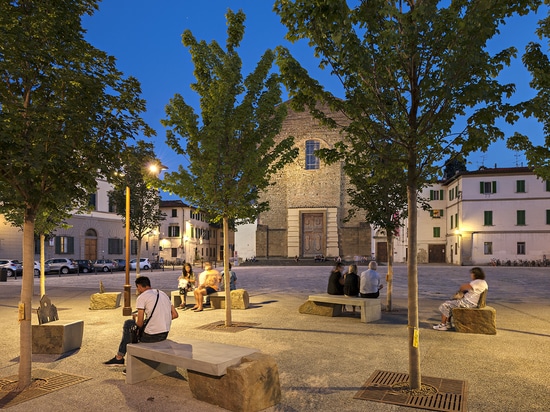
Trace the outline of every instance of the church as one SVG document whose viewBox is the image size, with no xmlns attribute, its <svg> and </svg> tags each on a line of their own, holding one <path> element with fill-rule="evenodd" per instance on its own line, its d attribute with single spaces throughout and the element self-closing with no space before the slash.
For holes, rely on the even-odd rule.
<svg viewBox="0 0 550 412">
<path fill-rule="evenodd" d="M 345 221 L 349 208 L 347 190 L 350 185 L 341 161 L 328 166 L 315 155 L 315 151 L 324 148 L 333 148 L 335 143 L 342 139 L 341 131 L 323 126 L 307 112 L 297 112 L 288 107 L 288 115 L 283 123 L 279 140 L 293 135 L 295 145 L 299 150 L 299 155 L 293 162 L 285 166 L 274 179 L 274 184 L 263 193 L 261 200 L 269 200 L 270 210 L 259 215 L 256 230 L 256 254 L 258 258 L 313 258 L 320 256 L 331 258 L 340 257 L 347 260 L 352 260 L 356 257 L 371 255 L 371 230 L 363 215 L 359 214 L 349 221 Z M 343 122 L 346 120 L 342 117 L 338 121 Z"/>
</svg>

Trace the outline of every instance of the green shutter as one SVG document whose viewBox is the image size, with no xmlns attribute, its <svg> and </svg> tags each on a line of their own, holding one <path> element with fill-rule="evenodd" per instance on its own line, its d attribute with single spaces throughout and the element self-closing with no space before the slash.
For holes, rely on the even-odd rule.
<svg viewBox="0 0 550 412">
<path fill-rule="evenodd" d="M 61 241 L 60 237 L 56 236 L 54 239 L 55 243 L 55 254 L 58 255 L 61 253 Z"/>
<path fill-rule="evenodd" d="M 439 212 L 439 216 L 442 217 L 444 216 L 444 211 L 442 208 Z"/>
<path fill-rule="evenodd" d="M 497 191 L 497 183 L 496 181 L 492 181 L 492 193 L 496 193 Z"/>
<path fill-rule="evenodd" d="M 550 225 L 550 210 L 546 210 L 546 224 L 549 225 Z"/>
<path fill-rule="evenodd" d="M 444 200 L 444 192 L 442 188 L 440 191 L 440 200 Z"/>
<path fill-rule="evenodd" d="M 480 193 L 483 194 L 484 192 L 484 182 L 482 182 L 484 181 L 480 182 Z"/>
</svg>

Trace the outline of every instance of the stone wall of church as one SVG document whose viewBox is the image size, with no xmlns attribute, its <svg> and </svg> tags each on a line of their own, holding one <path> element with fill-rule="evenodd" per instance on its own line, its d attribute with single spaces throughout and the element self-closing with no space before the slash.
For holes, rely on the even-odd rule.
<svg viewBox="0 0 550 412">
<path fill-rule="evenodd" d="M 348 182 L 341 163 L 326 165 L 321 160 L 319 169 L 305 170 L 305 148 L 307 140 L 318 140 L 321 148 L 333 148 L 335 143 L 341 140 L 340 132 L 320 125 L 308 112 L 295 112 L 289 108 L 287 117 L 284 122 L 279 138 L 294 137 L 295 146 L 299 149 L 299 154 L 295 161 L 284 168 L 274 179 L 275 184 L 262 194 L 262 200 L 269 200 L 270 210 L 261 214 L 258 221 L 256 248 L 258 257 L 287 257 L 302 256 L 302 249 L 301 229 L 295 226 L 301 224 L 301 215 L 307 213 L 322 213 L 325 218 L 325 241 L 322 247 L 322 254 L 330 257 L 339 255 L 344 257 L 370 255 L 370 228 L 364 221 L 363 216 L 356 216 L 349 222 L 342 222 L 348 213 L 347 192 Z M 297 217 L 289 222 L 289 215 Z"/>
</svg>

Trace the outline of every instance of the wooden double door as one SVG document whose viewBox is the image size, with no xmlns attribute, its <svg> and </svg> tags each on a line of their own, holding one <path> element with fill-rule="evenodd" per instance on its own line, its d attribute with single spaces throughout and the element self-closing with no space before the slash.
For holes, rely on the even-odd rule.
<svg viewBox="0 0 550 412">
<path fill-rule="evenodd" d="M 302 213 L 302 232 L 301 236 L 302 242 L 302 257 L 313 257 L 317 255 L 324 255 L 326 240 L 325 219 L 325 215 L 322 213 Z"/>
</svg>

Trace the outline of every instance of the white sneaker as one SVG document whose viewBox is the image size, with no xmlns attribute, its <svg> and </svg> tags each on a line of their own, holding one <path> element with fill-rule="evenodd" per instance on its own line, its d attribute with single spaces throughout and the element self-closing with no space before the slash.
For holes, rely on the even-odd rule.
<svg viewBox="0 0 550 412">
<path fill-rule="evenodd" d="M 446 324 L 441 323 L 441 324 L 434 326 L 433 327 L 434 330 L 445 331 L 447 331 L 449 329 Z"/>
</svg>

